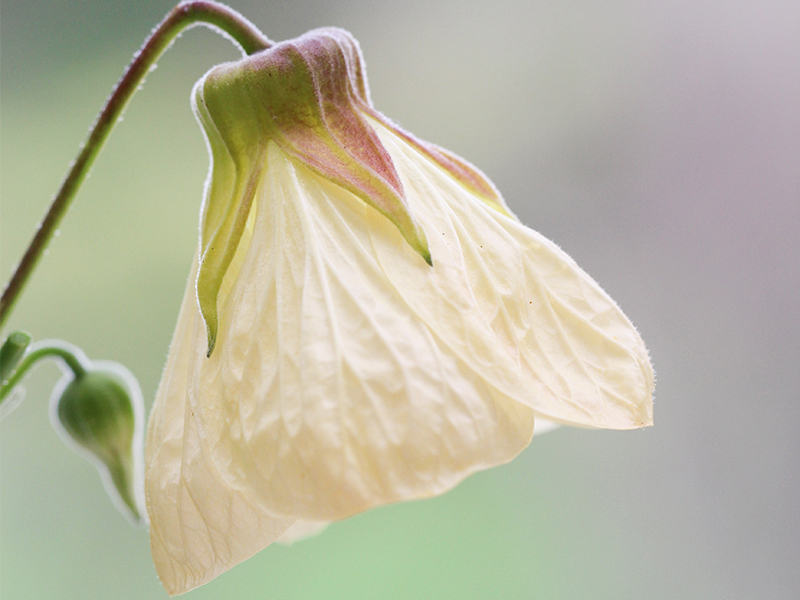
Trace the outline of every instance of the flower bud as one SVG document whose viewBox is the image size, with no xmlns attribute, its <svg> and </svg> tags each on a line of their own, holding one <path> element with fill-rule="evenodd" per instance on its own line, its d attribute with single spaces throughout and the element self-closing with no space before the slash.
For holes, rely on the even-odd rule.
<svg viewBox="0 0 800 600">
<path fill-rule="evenodd" d="M 77 445 L 95 463 L 104 479 L 107 491 L 122 512 L 126 514 L 135 522 L 140 522 L 144 519 L 141 469 L 143 409 L 140 390 L 133 376 L 123 367 L 115 363 L 95 363 L 82 374 L 75 376 L 71 371 L 67 373 L 54 391 L 52 405 L 54 424 L 67 442 Z"/>
</svg>

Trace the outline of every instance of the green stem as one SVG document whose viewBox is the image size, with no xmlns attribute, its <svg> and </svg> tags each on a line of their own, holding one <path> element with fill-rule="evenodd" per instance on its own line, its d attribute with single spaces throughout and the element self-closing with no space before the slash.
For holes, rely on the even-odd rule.
<svg viewBox="0 0 800 600">
<path fill-rule="evenodd" d="M 244 17 L 227 6 L 206 0 L 192 0 L 179 3 L 162 21 L 135 55 L 131 63 L 106 103 L 78 157 L 71 167 L 48 211 L 0 298 L 0 328 L 2 327 L 43 253 L 100 150 L 133 94 L 152 66 L 180 33 L 188 27 L 200 24 L 221 30 L 233 38 L 247 55 L 270 47 L 273 43 Z"/>
<path fill-rule="evenodd" d="M 0 348 L 0 383 L 12 374 L 18 363 L 24 356 L 31 341 L 31 336 L 25 332 L 21 331 L 15 331 L 9 335 Z"/>
<path fill-rule="evenodd" d="M 0 388 L 0 405 L 4 400 L 9 392 L 19 383 L 29 369 L 38 361 L 43 358 L 50 357 L 60 358 L 72 370 L 76 379 L 84 376 L 88 367 L 88 362 L 81 352 L 65 343 L 50 343 L 45 342 L 35 344 L 31 347 L 8 380 L 3 382 Z"/>
</svg>

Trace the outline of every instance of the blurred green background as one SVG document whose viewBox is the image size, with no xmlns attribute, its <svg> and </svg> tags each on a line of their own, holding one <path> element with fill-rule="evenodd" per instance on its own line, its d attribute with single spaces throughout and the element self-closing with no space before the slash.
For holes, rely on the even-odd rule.
<svg viewBox="0 0 800 600">
<path fill-rule="evenodd" d="M 658 375 L 655 427 L 634 433 L 561 429 L 540 437 L 511 464 L 473 476 L 444 497 L 378 509 L 334 525 L 322 536 L 287 547 L 274 545 L 186 598 L 241 599 L 551 599 L 800 598 L 800 109 L 800 6 L 795 0 L 701 1 L 480 0 L 284 1 L 231 3 L 275 40 L 294 37 L 315 26 L 336 25 L 349 29 L 362 43 L 376 107 L 418 135 L 461 154 L 488 173 L 523 221 L 561 244 L 620 303 L 647 341 Z M 161 371 L 195 245 L 200 200 L 207 167 L 206 149 L 187 102 L 192 85 L 211 65 L 238 57 L 232 45 L 203 28 L 187 32 L 163 58 L 115 131 L 12 317 L 11 326 L 29 330 L 36 338 L 61 337 L 82 347 L 90 357 L 121 361 L 138 376 L 149 408 Z M 3 0 L 1 25 L 2 147 L 0 274 L 6 280 L 109 91 L 143 38 L 172 5 L 165 0 Z M 65 448 L 50 426 L 47 400 L 59 370 L 47 364 L 27 379 L 27 400 L 2 422 L 0 433 L 0 593 L 3 599 L 165 599 L 151 563 L 146 529 L 132 529 L 108 502 L 94 468 Z"/>
</svg>

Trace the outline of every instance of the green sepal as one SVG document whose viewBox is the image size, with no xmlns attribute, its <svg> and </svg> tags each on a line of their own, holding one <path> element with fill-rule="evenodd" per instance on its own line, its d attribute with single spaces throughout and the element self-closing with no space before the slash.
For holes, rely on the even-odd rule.
<svg viewBox="0 0 800 600">
<path fill-rule="evenodd" d="M 258 184 L 263 172 L 266 143 L 242 144 L 229 136 L 223 136 L 220 131 L 229 132 L 224 123 L 214 121 L 208 111 L 201 79 L 195 87 L 192 105 L 197 118 L 205 133 L 211 157 L 211 169 L 201 216 L 200 261 L 196 285 L 199 307 L 206 326 L 208 345 L 207 355 L 210 356 L 215 345 L 218 326 L 217 301 L 224 277 L 237 250 L 244 231 Z"/>
<path fill-rule="evenodd" d="M 238 248 L 259 182 L 264 173 L 266 147 L 272 142 L 317 174 L 348 190 L 390 219 L 413 249 L 430 265 L 432 260 L 424 232 L 410 212 L 399 176 L 390 157 L 367 118 L 372 112 L 359 46 L 349 33 L 331 28 L 316 30 L 238 61 L 216 66 L 196 84 L 193 93 L 193 108 L 207 138 L 212 164 L 201 220 L 200 262 L 197 280 L 197 297 L 208 334 L 208 355 L 213 350 L 218 326 L 217 303 L 222 282 Z"/>
</svg>

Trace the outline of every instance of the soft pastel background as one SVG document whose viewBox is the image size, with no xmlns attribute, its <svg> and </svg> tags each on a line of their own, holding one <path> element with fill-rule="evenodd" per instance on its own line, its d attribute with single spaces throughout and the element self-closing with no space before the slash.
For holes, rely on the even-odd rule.
<svg viewBox="0 0 800 600">
<path fill-rule="evenodd" d="M 323 536 L 288 547 L 274 546 L 186 597 L 194 599 L 740 599 L 800 598 L 800 94 L 800 4 L 795 0 L 607 1 L 580 0 L 242 1 L 232 3 L 275 40 L 293 37 L 315 26 L 337 25 L 351 30 L 363 45 L 376 107 L 419 135 L 464 155 L 491 176 L 523 221 L 560 243 L 619 302 L 647 340 L 658 375 L 655 427 L 633 433 L 562 429 L 539 438 L 511 464 L 476 475 L 442 498 L 382 508 L 334 525 Z M 10 322 L 39 338 L 60 337 L 78 344 L 92 357 L 119 360 L 138 374 L 149 407 L 159 378 L 194 248 L 200 198 L 207 167 L 206 149 L 188 106 L 191 85 L 208 67 L 238 55 L 228 42 L 201 28 L 187 33 L 159 63 L 94 168 Z M 7 278 L 103 101 L 145 35 L 170 7 L 168 0 L 4 0 L 2 6 L 2 280 Z M 108 502 L 94 468 L 66 449 L 49 425 L 47 399 L 59 372 L 48 364 L 28 378 L 26 402 L 1 423 L 0 593 L 3 599 L 165 599 L 151 563 L 146 529 L 132 529 Z"/>
</svg>

